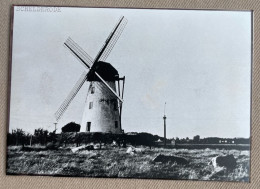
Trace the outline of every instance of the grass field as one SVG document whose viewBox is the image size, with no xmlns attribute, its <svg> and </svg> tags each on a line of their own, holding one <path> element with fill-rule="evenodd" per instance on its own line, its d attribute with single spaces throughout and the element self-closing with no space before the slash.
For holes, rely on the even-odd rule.
<svg viewBox="0 0 260 189">
<path fill-rule="evenodd" d="M 7 174 L 19 174 L 42 175 L 69 176 L 92 177 L 113 177 L 136 178 L 149 178 L 172 179 L 214 180 L 231 181 L 240 181 L 249 182 L 250 152 L 247 150 L 242 151 L 236 150 L 214 149 L 167 149 L 159 148 L 137 147 L 136 153 L 132 154 L 126 153 L 127 148 L 121 148 L 108 146 L 104 147 L 100 150 L 93 150 L 89 151 L 85 150 L 74 153 L 73 154 L 69 147 L 56 150 L 40 150 L 44 147 L 35 147 L 36 151 L 22 151 L 21 147 L 13 146 L 8 147 L 7 162 Z M 231 171 L 224 168 L 215 169 L 209 163 L 213 157 L 220 155 L 226 155 L 228 154 L 233 154 L 237 161 L 237 165 L 235 169 Z M 187 165 L 179 165 L 175 163 L 169 163 L 153 162 L 153 160 L 158 154 L 168 155 L 172 155 L 186 158 L 190 163 Z"/>
</svg>

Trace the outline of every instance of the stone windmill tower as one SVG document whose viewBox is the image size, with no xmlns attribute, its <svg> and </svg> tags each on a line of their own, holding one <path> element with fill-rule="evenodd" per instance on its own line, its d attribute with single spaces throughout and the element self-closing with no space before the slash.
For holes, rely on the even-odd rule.
<svg viewBox="0 0 260 189">
<path fill-rule="evenodd" d="M 110 53 L 121 34 L 128 21 L 122 16 L 108 37 L 103 46 L 95 58 L 93 59 L 76 43 L 69 37 L 64 44 L 69 50 L 88 70 L 88 72 L 84 71 L 80 78 L 72 90 L 56 112 L 55 115 L 56 121 L 58 122 L 84 83 L 88 82 L 90 83 L 85 103 L 85 107 L 82 118 L 81 127 L 81 132 L 103 132 L 120 133 L 122 132 L 121 121 L 125 77 L 120 78 L 117 70 L 109 63 L 105 62 L 106 59 Z"/>
</svg>

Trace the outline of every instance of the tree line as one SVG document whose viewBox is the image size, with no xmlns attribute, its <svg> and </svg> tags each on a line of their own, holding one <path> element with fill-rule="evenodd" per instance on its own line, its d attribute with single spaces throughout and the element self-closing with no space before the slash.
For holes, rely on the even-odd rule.
<svg viewBox="0 0 260 189">
<path fill-rule="evenodd" d="M 52 142 L 53 143 L 57 142 L 57 137 L 56 130 L 52 131 L 54 132 L 49 132 L 49 131 L 42 128 L 39 128 L 34 130 L 34 134 L 32 134 L 28 133 L 21 129 L 13 129 L 11 133 L 8 133 L 7 138 L 7 145 L 23 145 L 21 146 L 37 144 L 42 145 L 47 145 L 48 142 Z M 80 130 L 80 125 L 75 123 L 76 122 L 71 122 L 62 127 L 62 133 L 71 132 L 79 132 Z"/>
<path fill-rule="evenodd" d="M 48 142 L 51 142 L 56 140 L 56 131 L 50 132 L 47 130 L 42 129 L 44 128 L 39 128 L 34 130 L 34 134 L 31 134 L 21 129 L 13 129 L 12 132 L 7 134 L 7 145 L 23 145 L 21 146 L 37 144 L 42 145 L 47 145 Z"/>
<path fill-rule="evenodd" d="M 229 138 L 213 137 L 209 137 L 203 138 L 201 139 L 199 135 L 197 135 L 193 137 L 193 139 L 188 138 L 188 137 L 180 139 L 181 138 L 176 137 L 175 142 L 177 144 L 250 144 L 250 138 Z"/>
<path fill-rule="evenodd" d="M 118 146 L 126 147 L 126 144 L 130 144 L 134 146 L 143 145 L 151 147 L 155 145 L 155 141 L 159 139 L 164 139 L 157 135 L 153 135 L 149 133 L 116 134 L 110 133 L 103 133 L 97 132 L 93 133 L 85 132 L 80 133 L 80 132 L 72 132 L 69 130 L 68 132 L 63 129 L 61 134 L 56 134 L 55 130 L 54 132 L 49 132 L 41 128 L 35 129 L 34 134 L 27 133 L 21 129 L 16 129 L 7 135 L 7 145 L 25 146 L 40 145 L 47 146 L 51 145 L 56 148 L 60 146 L 73 145 L 79 146 L 84 145 L 91 143 L 99 143 L 101 149 L 101 145 L 111 144 L 114 143 Z"/>
</svg>

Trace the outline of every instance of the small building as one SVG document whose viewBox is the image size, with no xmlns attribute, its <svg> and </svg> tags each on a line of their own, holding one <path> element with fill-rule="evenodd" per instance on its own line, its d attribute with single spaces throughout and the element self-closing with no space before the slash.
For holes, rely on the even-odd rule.
<svg viewBox="0 0 260 189">
<path fill-rule="evenodd" d="M 163 146 L 164 144 L 164 143 L 161 139 L 157 139 L 159 140 L 155 141 L 155 145 L 158 146 Z"/>
<path fill-rule="evenodd" d="M 176 144 L 176 140 L 174 139 L 169 140 L 171 141 L 167 140 L 166 145 L 169 146 L 175 146 Z M 159 140 L 155 141 L 155 145 L 158 146 L 164 146 L 164 141 L 161 140 L 161 139 L 157 139 Z"/>
</svg>

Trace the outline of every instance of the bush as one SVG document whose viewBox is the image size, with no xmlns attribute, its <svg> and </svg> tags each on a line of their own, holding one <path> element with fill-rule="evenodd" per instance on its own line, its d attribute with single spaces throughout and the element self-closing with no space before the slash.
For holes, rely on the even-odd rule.
<svg viewBox="0 0 260 189">
<path fill-rule="evenodd" d="M 80 125 L 75 123 L 76 122 L 71 122 L 67 124 L 63 127 L 62 128 L 62 132 L 79 132 L 80 130 L 81 125 L 80 127 Z"/>
<path fill-rule="evenodd" d="M 14 129 L 16 130 L 12 130 L 12 133 L 8 133 L 7 138 L 7 145 L 23 145 L 21 146 L 28 145 L 30 142 L 30 136 L 32 136 L 28 133 L 24 133 L 26 132 L 21 129 Z"/>
</svg>

